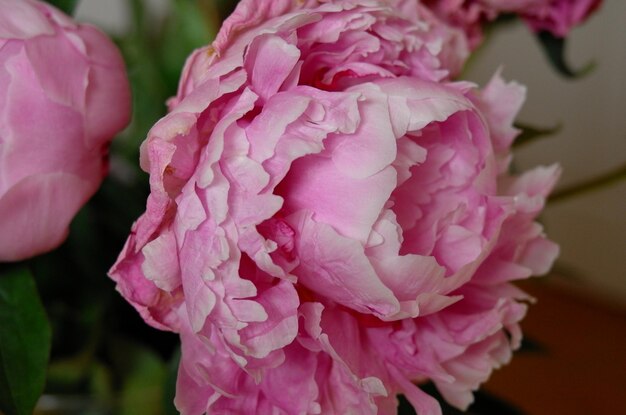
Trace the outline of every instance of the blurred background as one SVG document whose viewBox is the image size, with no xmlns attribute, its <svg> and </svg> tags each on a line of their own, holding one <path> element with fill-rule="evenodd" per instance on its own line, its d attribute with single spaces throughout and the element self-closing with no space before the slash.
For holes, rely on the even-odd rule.
<svg viewBox="0 0 626 415">
<path fill-rule="evenodd" d="M 580 79 L 566 79 L 550 68 L 534 37 L 520 21 L 500 28 L 495 36 L 491 37 L 467 70 L 467 78 L 484 85 L 496 68 L 502 65 L 504 78 L 518 81 L 528 87 L 527 99 L 518 120 L 526 124 L 548 127 L 562 124 L 559 133 L 519 149 L 515 154 L 515 164 L 522 171 L 538 164 L 561 163 L 563 174 L 557 191 L 603 175 L 626 165 L 626 39 L 622 25 L 626 16 L 626 0 L 605 0 L 603 7 L 583 25 L 572 32 L 567 41 L 567 58 L 572 68 L 581 68 L 593 60 L 596 69 Z M 551 238 L 561 245 L 560 259 L 554 271 L 575 280 L 585 287 L 613 301 L 626 305 L 626 180 L 612 186 L 549 205 L 542 217 Z"/>
</svg>

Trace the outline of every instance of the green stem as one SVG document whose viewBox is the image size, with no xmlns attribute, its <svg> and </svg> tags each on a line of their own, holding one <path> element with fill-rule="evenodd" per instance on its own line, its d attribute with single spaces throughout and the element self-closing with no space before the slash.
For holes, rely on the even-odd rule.
<svg viewBox="0 0 626 415">
<path fill-rule="evenodd" d="M 561 131 L 562 127 L 562 123 L 559 123 L 553 127 L 537 127 L 520 123 L 515 123 L 513 127 L 520 129 L 521 133 L 518 135 L 513 143 L 513 147 L 517 148 L 527 144 L 531 143 L 547 136 L 553 135 Z"/>
<path fill-rule="evenodd" d="M 570 198 L 603 188 L 618 182 L 626 178 L 626 164 L 623 165 L 603 175 L 553 193 L 548 199 L 548 203 L 561 202 Z"/>
</svg>

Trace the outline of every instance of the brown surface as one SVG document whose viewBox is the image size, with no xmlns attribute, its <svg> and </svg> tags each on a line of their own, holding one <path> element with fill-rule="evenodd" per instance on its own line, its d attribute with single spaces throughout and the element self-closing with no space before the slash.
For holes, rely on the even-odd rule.
<svg viewBox="0 0 626 415">
<path fill-rule="evenodd" d="M 522 325 L 526 337 L 546 348 L 544 352 L 517 352 L 511 364 L 494 373 L 484 389 L 515 404 L 531 415 L 617 415 L 626 414 L 626 309 L 606 304 L 581 290 L 562 283 L 554 284 L 554 277 L 550 283 L 537 280 L 519 285 L 539 300 L 532 306 Z"/>
</svg>

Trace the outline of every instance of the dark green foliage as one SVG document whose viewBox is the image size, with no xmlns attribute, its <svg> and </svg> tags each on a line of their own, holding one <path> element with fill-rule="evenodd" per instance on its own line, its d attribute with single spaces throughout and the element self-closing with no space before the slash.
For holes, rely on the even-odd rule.
<svg viewBox="0 0 626 415">
<path fill-rule="evenodd" d="M 34 279 L 26 267 L 13 267 L 0 272 L 0 411 L 8 415 L 30 415 L 44 387 L 46 370 L 50 348 L 51 333 L 44 309 L 40 301 Z"/>
<path fill-rule="evenodd" d="M 79 2 L 79 0 L 44 0 L 53 5 L 67 14 L 71 16 L 75 10 Z"/>
<path fill-rule="evenodd" d="M 180 348 L 178 348 L 173 355 L 168 365 L 167 373 L 165 383 L 163 397 L 163 403 L 165 410 L 165 415 L 178 415 L 179 413 L 173 404 L 176 392 L 176 385 L 179 365 L 181 354 Z"/>
<path fill-rule="evenodd" d="M 595 62 L 590 62 L 583 67 L 577 70 L 572 69 L 566 61 L 565 56 L 566 39 L 554 36 L 552 33 L 546 31 L 542 31 L 537 34 L 537 38 L 546 56 L 553 67 L 558 73 L 567 78 L 571 78 L 573 79 L 582 77 L 590 73 L 595 67 Z"/>
<path fill-rule="evenodd" d="M 571 199 L 571 198 L 581 196 L 590 192 L 596 191 L 618 183 L 626 179 L 626 163 L 625 163 L 603 174 L 585 181 L 566 188 L 555 191 L 548 199 L 548 203 L 560 202 Z"/>
<path fill-rule="evenodd" d="M 520 134 L 515 140 L 513 144 L 514 147 L 519 147 L 532 142 L 536 141 L 538 139 L 553 135 L 559 133 L 563 125 L 559 124 L 553 127 L 539 127 L 533 126 L 526 124 L 516 123 L 515 127 L 521 130 Z"/>
</svg>

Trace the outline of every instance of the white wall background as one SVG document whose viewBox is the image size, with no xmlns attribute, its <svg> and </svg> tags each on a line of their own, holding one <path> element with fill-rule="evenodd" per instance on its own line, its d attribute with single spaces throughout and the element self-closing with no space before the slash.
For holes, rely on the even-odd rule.
<svg viewBox="0 0 626 415">
<path fill-rule="evenodd" d="M 575 69 L 592 60 L 598 64 L 596 70 L 585 78 L 572 81 L 562 78 L 549 66 L 531 33 L 520 23 L 502 29 L 489 41 L 467 72 L 467 78 L 484 84 L 499 66 L 504 66 L 504 78 L 516 80 L 528 86 L 528 98 L 519 118 L 523 122 L 540 126 L 552 126 L 561 121 L 563 128 L 559 134 L 521 149 L 516 154 L 516 164 L 521 170 L 540 164 L 550 164 L 558 160 L 565 169 L 560 186 L 568 186 L 603 173 L 626 162 L 626 6 L 626 0 L 606 0 L 601 10 L 584 25 L 573 32 L 568 42 L 568 60 Z M 550 206 L 546 209 L 543 220 L 551 237 L 562 246 L 560 264 L 567 274 L 589 288 L 626 304 L 626 181 L 618 185 Z M 130 23 L 126 12 L 127 0 L 81 0 L 77 19 L 96 23 L 111 33 L 119 34 L 124 32 Z M 157 16 L 166 13 L 168 0 L 149 0 L 150 10 Z"/>
<path fill-rule="evenodd" d="M 129 14 L 130 0 L 80 0 L 76 13 L 76 19 L 80 21 L 85 21 L 93 23 L 97 25 L 108 33 L 117 35 L 122 34 L 129 28 L 131 23 Z M 148 4 L 147 11 L 158 17 L 166 13 L 170 0 L 146 0 L 144 4 Z"/>
</svg>

